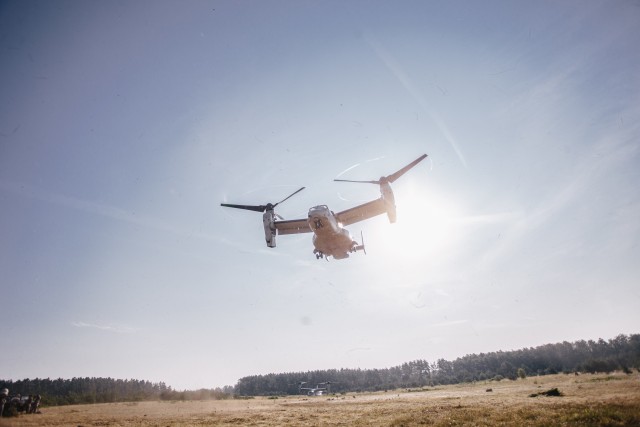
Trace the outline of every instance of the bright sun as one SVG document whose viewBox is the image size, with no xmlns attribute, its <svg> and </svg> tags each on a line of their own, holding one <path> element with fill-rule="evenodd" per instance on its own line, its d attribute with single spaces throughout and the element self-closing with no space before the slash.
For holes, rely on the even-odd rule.
<svg viewBox="0 0 640 427">
<path fill-rule="evenodd" d="M 434 190 L 404 182 L 402 189 L 395 191 L 397 210 L 397 222 L 387 227 L 376 227 L 375 238 L 385 242 L 384 246 L 385 256 L 390 258 L 401 257 L 406 260 L 442 259 L 446 254 L 455 252 L 456 246 L 460 240 L 456 219 L 460 217 L 460 209 L 452 199 Z"/>
</svg>

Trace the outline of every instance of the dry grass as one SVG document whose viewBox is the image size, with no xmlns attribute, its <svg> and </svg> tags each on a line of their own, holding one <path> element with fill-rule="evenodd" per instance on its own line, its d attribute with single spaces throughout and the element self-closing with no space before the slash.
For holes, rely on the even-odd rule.
<svg viewBox="0 0 640 427">
<path fill-rule="evenodd" d="M 494 426 L 498 425 L 513 426 L 640 426 L 640 374 L 630 375 L 558 375 L 528 378 L 524 380 L 493 382 L 448 386 L 440 386 L 419 391 L 402 391 L 315 397 L 292 396 L 276 399 L 258 398 L 245 400 L 179 402 L 150 402 L 70 406 L 43 408 L 42 414 L 26 415 L 0 421 L 0 426 L 33 426 L 37 425 L 66 426 L 273 426 L 319 425 L 328 426 L 412 426 L 416 425 L 437 426 Z M 546 396 L 540 393 L 557 387 L 563 396 Z"/>
</svg>

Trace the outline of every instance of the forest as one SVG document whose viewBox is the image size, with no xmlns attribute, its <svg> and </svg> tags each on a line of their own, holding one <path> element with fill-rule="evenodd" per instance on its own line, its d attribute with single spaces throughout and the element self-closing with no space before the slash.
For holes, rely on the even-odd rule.
<svg viewBox="0 0 640 427">
<path fill-rule="evenodd" d="M 94 378 L 48 379 L 0 380 L 0 388 L 8 388 L 11 395 L 41 394 L 43 406 L 72 404 L 124 402 L 150 400 L 201 400 L 263 395 L 270 396 L 300 394 L 300 382 L 306 382 L 305 387 L 315 387 L 319 384 L 326 384 L 327 392 L 334 393 L 391 390 L 399 388 L 411 388 L 478 381 L 516 380 L 523 377 L 561 373 L 605 373 L 619 370 L 630 373 L 632 369 L 640 369 L 640 334 L 618 336 L 608 340 L 565 342 L 517 350 L 466 355 L 451 361 L 440 359 L 431 363 L 425 360 L 416 360 L 389 368 L 375 369 L 335 369 L 248 376 L 240 379 L 234 387 L 228 386 L 222 388 L 178 391 L 165 384 L 131 379 Z"/>
<path fill-rule="evenodd" d="M 0 380 L 0 388 L 8 388 L 11 396 L 19 395 L 24 396 L 41 394 L 43 406 L 48 406 L 76 404 L 127 402 L 165 400 L 194 400 L 225 399 L 233 396 L 233 387 L 229 387 L 188 391 L 176 391 L 162 382 L 158 383 L 132 379 L 122 379 L 86 377 L 67 379 L 27 379 L 15 381 Z"/>
<path fill-rule="evenodd" d="M 336 369 L 248 376 L 240 379 L 234 389 L 235 394 L 241 396 L 264 395 L 283 395 L 299 393 L 299 383 L 306 382 L 305 387 L 314 387 L 318 384 L 329 383 L 328 391 L 333 393 L 388 390 L 480 381 L 524 378 L 528 376 L 577 372 L 592 373 L 601 372 L 605 373 L 619 370 L 630 373 L 631 368 L 640 369 L 640 333 L 630 335 L 621 335 L 609 340 L 565 342 L 511 351 L 502 351 L 468 355 L 449 361 L 442 359 L 430 363 L 425 360 L 416 360 L 389 368 L 379 369 Z"/>
</svg>

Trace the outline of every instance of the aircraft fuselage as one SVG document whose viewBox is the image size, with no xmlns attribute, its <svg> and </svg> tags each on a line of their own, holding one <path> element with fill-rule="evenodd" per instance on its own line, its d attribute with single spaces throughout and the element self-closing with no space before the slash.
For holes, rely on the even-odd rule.
<svg viewBox="0 0 640 427">
<path fill-rule="evenodd" d="M 314 252 L 317 258 L 324 256 L 332 256 L 336 259 L 341 259 L 349 257 L 349 253 L 357 250 L 358 244 L 351 236 L 348 230 L 342 227 L 335 215 L 326 205 L 318 205 L 309 209 L 308 218 L 308 224 L 314 234 L 313 238 Z"/>
</svg>

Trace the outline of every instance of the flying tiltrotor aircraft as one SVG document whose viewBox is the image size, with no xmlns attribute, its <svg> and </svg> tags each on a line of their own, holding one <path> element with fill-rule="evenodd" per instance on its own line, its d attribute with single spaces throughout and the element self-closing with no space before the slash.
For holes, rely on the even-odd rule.
<svg viewBox="0 0 640 427">
<path fill-rule="evenodd" d="M 377 199 L 337 213 L 332 212 L 326 205 L 319 205 L 310 208 L 306 219 L 285 220 L 279 215 L 274 212 L 275 207 L 304 189 L 305 187 L 300 188 L 281 201 L 264 205 L 243 205 L 222 203 L 221 206 L 254 211 L 263 212 L 263 222 L 266 242 L 268 247 L 272 248 L 276 247 L 276 235 L 282 235 L 313 232 L 314 253 L 317 259 L 327 258 L 332 255 L 334 259 L 341 259 L 348 258 L 349 254 L 361 250 L 366 253 L 363 240 L 361 245 L 353 239 L 345 226 L 386 213 L 391 224 L 396 221 L 396 209 L 394 196 L 390 185 L 428 155 L 424 154 L 393 174 L 382 177 L 378 180 L 362 181 L 337 179 L 333 181 L 376 184 L 380 186 L 381 197 Z"/>
</svg>

